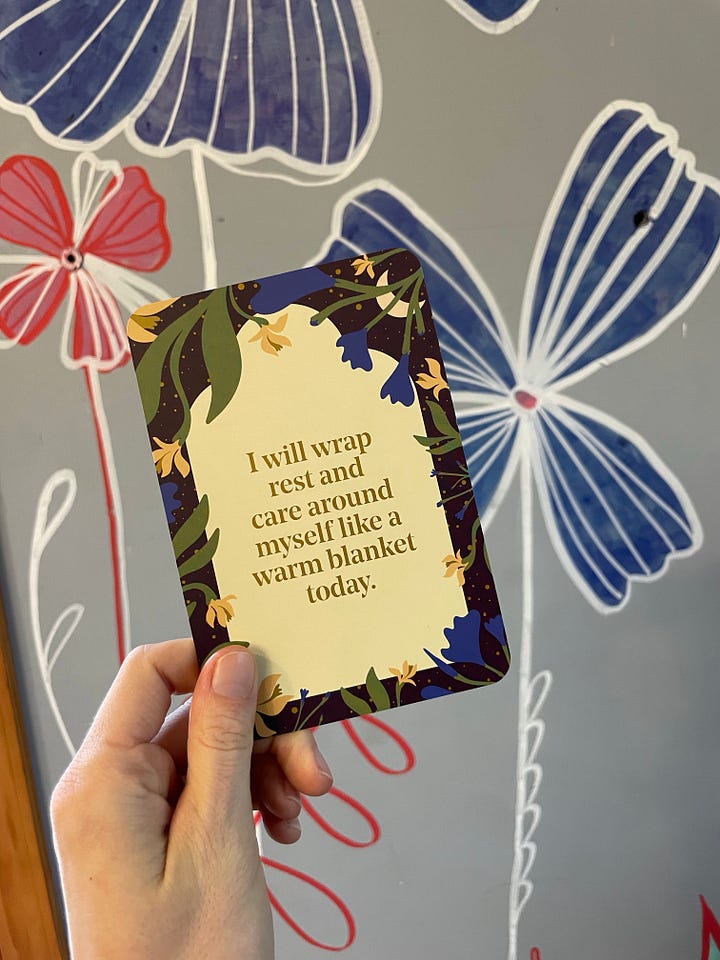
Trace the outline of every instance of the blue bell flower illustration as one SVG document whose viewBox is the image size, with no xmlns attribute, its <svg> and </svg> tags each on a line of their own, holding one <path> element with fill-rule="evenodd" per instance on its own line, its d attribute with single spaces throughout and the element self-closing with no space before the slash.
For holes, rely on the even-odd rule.
<svg viewBox="0 0 720 960">
<path fill-rule="evenodd" d="M 340 336 L 336 342 L 336 346 L 343 348 L 342 361 L 349 362 L 353 369 L 359 368 L 369 372 L 374 365 L 368 349 L 368 332 L 366 328 L 346 333 Z"/>
<path fill-rule="evenodd" d="M 409 373 L 409 354 L 403 354 L 394 370 L 385 382 L 380 393 L 381 398 L 389 397 L 392 403 L 399 402 L 408 407 L 415 402 L 415 391 Z"/>
</svg>

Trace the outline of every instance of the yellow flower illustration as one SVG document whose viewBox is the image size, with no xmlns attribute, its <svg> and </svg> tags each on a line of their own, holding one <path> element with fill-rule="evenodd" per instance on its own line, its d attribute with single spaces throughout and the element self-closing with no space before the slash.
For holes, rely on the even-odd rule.
<svg viewBox="0 0 720 960">
<path fill-rule="evenodd" d="M 352 261 L 352 265 L 355 271 L 355 277 L 359 276 L 363 273 L 367 271 L 368 275 L 371 279 L 374 279 L 375 274 L 373 261 L 367 256 L 363 256 Z"/>
<path fill-rule="evenodd" d="M 231 601 L 238 598 L 234 595 L 228 595 L 222 598 L 209 601 L 206 617 L 206 621 L 210 627 L 214 627 L 216 620 L 222 628 L 227 628 L 228 623 L 235 615 Z"/>
<path fill-rule="evenodd" d="M 171 443 L 167 443 L 154 436 L 153 441 L 158 445 L 158 449 L 153 451 L 153 459 L 156 465 L 157 472 L 163 477 L 168 476 L 173 468 L 173 466 L 177 468 L 182 477 L 188 477 L 190 470 L 190 465 L 182 453 L 180 441 L 176 440 Z"/>
<path fill-rule="evenodd" d="M 465 582 L 465 572 L 466 565 L 463 561 L 459 549 L 455 556 L 451 555 L 446 556 L 443 560 L 446 566 L 444 577 L 447 578 L 457 574 L 459 585 L 463 586 Z"/>
<path fill-rule="evenodd" d="M 433 358 L 425 358 L 430 373 L 422 373 L 418 375 L 416 382 L 425 389 L 432 389 L 433 394 L 438 400 L 440 391 L 444 389 L 449 389 L 448 384 L 442 376 L 439 362 Z"/>
<path fill-rule="evenodd" d="M 417 664 L 409 665 L 407 660 L 404 659 L 402 669 L 390 667 L 389 672 L 397 677 L 400 685 L 407 683 L 414 685 L 416 685 L 415 679 L 412 679 L 417 671 Z"/>
<path fill-rule="evenodd" d="M 280 334 L 284 328 L 289 314 L 285 313 L 273 323 L 267 323 L 262 325 L 255 336 L 251 337 L 249 342 L 254 342 L 259 341 L 263 350 L 270 355 L 277 355 L 282 348 L 291 345 L 291 340 L 287 337 Z"/>
<path fill-rule="evenodd" d="M 282 689 L 278 683 L 281 673 L 266 676 L 259 687 L 255 720 L 255 729 L 259 735 L 265 737 L 273 735 L 274 731 L 269 728 L 260 715 L 269 716 L 277 716 L 292 698 L 288 695 L 282 695 Z"/>
<path fill-rule="evenodd" d="M 134 311 L 127 325 L 127 336 L 134 341 L 149 343 L 156 339 L 156 335 L 153 331 L 160 319 L 157 315 L 160 311 L 174 302 L 176 297 L 143 306 Z"/>
</svg>

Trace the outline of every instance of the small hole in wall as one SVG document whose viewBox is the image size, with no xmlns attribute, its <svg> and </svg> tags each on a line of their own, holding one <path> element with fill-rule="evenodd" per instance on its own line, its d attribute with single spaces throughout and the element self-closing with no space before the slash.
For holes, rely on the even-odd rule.
<svg viewBox="0 0 720 960">
<path fill-rule="evenodd" d="M 633 221 L 635 228 L 639 228 L 648 225 L 650 222 L 650 218 L 647 209 L 641 209 L 636 211 L 633 217 Z"/>
</svg>

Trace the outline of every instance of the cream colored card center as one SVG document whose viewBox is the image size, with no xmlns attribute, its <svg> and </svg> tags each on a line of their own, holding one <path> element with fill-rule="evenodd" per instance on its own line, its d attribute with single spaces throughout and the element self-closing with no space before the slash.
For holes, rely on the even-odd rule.
<svg viewBox="0 0 720 960">
<path fill-rule="evenodd" d="M 406 660 L 422 669 L 433 665 L 422 648 L 438 649 L 444 642 L 442 631 L 468 607 L 456 577 L 444 578 L 444 560 L 453 550 L 428 452 L 413 437 L 426 434 L 418 401 L 409 408 L 380 397 L 382 385 L 397 365 L 393 359 L 372 350 L 373 368 L 369 373 L 341 362 L 337 329 L 329 322 L 311 328 L 312 309 L 294 305 L 269 319 L 271 325 L 287 313 L 282 335 L 291 342 L 272 354 L 263 350 L 256 323 L 245 323 L 238 336 L 244 363 L 236 395 L 220 416 L 208 426 L 209 389 L 199 396 L 192 409 L 192 427 L 186 443 L 199 496 L 207 494 L 211 508 L 207 534 L 219 527 L 221 539 L 213 561 L 221 597 L 235 595 L 235 615 L 228 628 L 232 640 L 248 640 L 265 659 L 263 673 L 280 673 L 283 692 L 297 697 L 302 687 L 314 695 L 363 682 L 371 665 L 382 678 Z"/>
</svg>

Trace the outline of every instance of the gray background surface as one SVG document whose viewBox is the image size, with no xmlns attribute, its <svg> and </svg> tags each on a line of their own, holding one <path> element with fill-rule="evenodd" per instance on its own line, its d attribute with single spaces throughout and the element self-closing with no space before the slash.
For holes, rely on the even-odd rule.
<svg viewBox="0 0 720 960">
<path fill-rule="evenodd" d="M 568 391 L 635 428 L 678 476 L 695 504 L 706 535 L 700 552 L 674 562 L 659 582 L 635 586 L 626 609 L 605 617 L 586 604 L 561 567 L 537 512 L 535 528 L 535 668 L 552 670 L 554 685 L 542 713 L 548 727 L 539 758 L 544 769 L 534 893 L 521 918 L 518 957 L 539 946 L 544 960 L 651 957 L 666 960 L 700 956 L 700 893 L 719 910 L 717 749 L 720 592 L 720 524 L 717 489 L 720 455 L 717 423 L 720 277 L 715 276 L 686 316 L 648 346 Z M 530 257 L 546 207 L 579 137 L 599 110 L 617 97 L 648 102 L 696 156 L 698 169 L 720 177 L 720 137 L 714 111 L 720 14 L 711 0 L 573 1 L 542 0 L 529 20 L 501 38 L 483 34 L 441 0 L 417 0 L 412 4 L 365 2 L 384 81 L 380 132 L 360 166 L 340 183 L 310 188 L 234 174 L 207 163 L 221 283 L 301 266 L 324 244 L 334 203 L 347 189 L 380 176 L 409 194 L 455 238 L 494 293 L 514 337 Z M 403 777 L 384 776 L 364 762 L 338 724 L 318 735 L 340 787 L 365 802 L 383 826 L 379 844 L 352 851 L 307 822 L 303 840 L 292 850 L 265 844 L 267 855 L 306 871 L 336 890 L 353 910 L 359 931 L 348 958 L 432 956 L 500 958 L 507 954 L 507 900 L 511 865 L 517 731 L 517 674 L 494 688 L 396 711 L 388 719 L 413 744 L 418 766 Z M 72 600 L 86 604 L 85 617 L 55 671 L 55 691 L 70 734 L 79 742 L 117 668 L 104 503 L 92 426 L 81 375 L 65 370 L 58 360 L 59 325 L 55 323 L 31 346 L 0 353 L 0 570 L 41 796 L 46 799 L 69 758 L 49 711 L 32 649 L 27 598 L 28 550 L 38 495 L 50 473 L 70 466 L 78 475 L 78 500 L 43 560 L 41 609 L 48 622 Z M 188 632 L 131 370 L 126 367 L 102 379 L 125 510 L 128 580 L 134 642 L 156 641 Z M 156 279 L 171 293 L 202 287 L 203 279 L 189 158 L 143 158 L 119 136 L 99 156 L 143 165 L 166 201 L 174 255 Z M 511 645 L 520 632 L 521 535 L 517 484 L 513 485 L 490 528 L 488 541 Z M 344 937 L 336 914 L 296 884 L 273 873 L 267 877 L 282 902 L 312 931 L 330 941 Z M 22 117 L 1 115 L 0 156 L 31 153 L 50 159 L 67 185 L 73 155 L 44 145 Z M 304 960 L 319 954 L 278 921 L 278 957 Z M 318 807 L 362 836 L 364 827 L 328 803 Z"/>
</svg>

